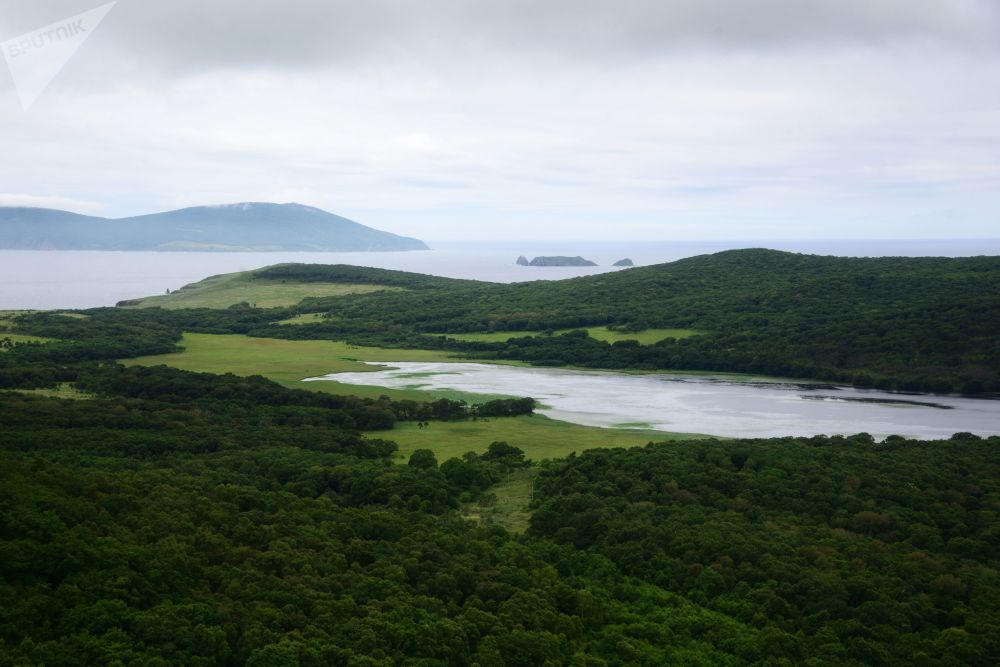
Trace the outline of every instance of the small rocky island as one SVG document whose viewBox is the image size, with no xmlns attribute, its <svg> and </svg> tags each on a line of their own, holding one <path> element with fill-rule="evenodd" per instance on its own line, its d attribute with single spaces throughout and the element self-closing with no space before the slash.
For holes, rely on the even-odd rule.
<svg viewBox="0 0 1000 667">
<path fill-rule="evenodd" d="M 550 267 L 582 267 L 597 266 L 596 263 L 579 256 L 572 257 L 562 256 L 546 256 L 536 257 L 529 262 L 524 256 L 520 256 L 517 260 L 517 264 L 523 266 Z"/>
<path fill-rule="evenodd" d="M 635 266 L 633 261 L 629 258 L 624 258 L 615 262 L 614 262 L 613 266 L 618 267 L 631 267 Z"/>
</svg>

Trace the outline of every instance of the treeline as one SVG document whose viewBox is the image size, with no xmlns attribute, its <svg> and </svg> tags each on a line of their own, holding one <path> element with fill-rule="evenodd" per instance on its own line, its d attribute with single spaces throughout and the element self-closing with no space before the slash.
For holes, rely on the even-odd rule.
<svg viewBox="0 0 1000 667">
<path fill-rule="evenodd" d="M 18 332 L 56 339 L 55 341 L 39 345 L 19 345 L 5 355 L 11 365 L 36 362 L 64 364 L 86 361 L 106 360 L 165 353 L 177 351 L 176 343 L 181 339 L 182 329 L 167 320 L 150 319 L 140 312 L 110 309 L 91 310 L 86 316 L 56 312 L 41 312 L 20 316 L 14 321 Z"/>
<path fill-rule="evenodd" d="M 864 434 L 852 437 L 728 441 L 619 450 L 594 450 L 546 466 L 536 484 L 531 534 L 608 558 L 626 575 L 635 576 L 758 630 L 758 645 L 772 659 L 794 664 L 927 665 L 992 665 L 1000 656 L 1000 529 L 994 519 L 1000 507 L 1000 468 L 995 457 L 1000 440 L 959 433 L 948 442 L 919 442 L 893 437 L 880 444 Z"/>
<path fill-rule="evenodd" d="M 415 451 L 406 466 L 391 463 L 396 446 L 316 419 L 287 420 L 283 408 L 294 407 L 305 415 L 325 408 L 254 403 L 257 388 L 226 389 L 208 403 L 190 402 L 155 376 L 135 376 L 136 382 L 162 385 L 143 396 L 74 401 L 0 393 L 0 664 L 381 665 L 905 665 L 995 665 L 1000 654 L 1000 534 L 994 520 L 1000 501 L 999 439 L 959 434 L 949 441 L 918 442 L 895 438 L 877 444 L 869 437 L 684 442 L 627 450 L 596 450 L 544 465 L 538 477 L 530 534 L 521 538 L 461 520 L 457 510 L 527 463 L 518 448 L 499 442 L 484 452 L 438 462 L 432 450 Z M 360 421 L 363 403 L 342 408 Z"/>
<path fill-rule="evenodd" d="M 59 348 L 64 359 L 123 357 L 171 350 L 182 331 L 296 339 L 342 339 L 357 344 L 457 350 L 473 356 L 527 361 L 534 364 L 633 369 L 707 370 L 801 377 L 907 391 L 982 393 L 1000 391 L 1000 339 L 994 334 L 1000 318 L 1000 258 L 845 258 L 810 256 L 764 250 L 740 250 L 584 278 L 505 285 L 456 280 L 359 267 L 284 264 L 257 272 L 258 279 L 382 284 L 403 288 L 368 294 L 306 299 L 296 307 L 275 309 L 239 307 L 222 310 L 100 309 L 88 311 L 92 326 L 62 315 L 40 314 L 19 318 L 18 331 L 76 341 L 38 354 L 52 357 Z M 683 340 L 668 339 L 654 345 L 605 342 L 573 335 L 517 337 L 516 332 L 550 331 L 600 325 L 631 332 L 653 327 L 697 329 L 708 333 Z M 505 343 L 474 343 L 445 338 L 443 333 L 509 330 L 516 339 Z M 306 311 L 328 314 L 322 321 L 295 326 L 277 325 L 278 321 Z"/>
<path fill-rule="evenodd" d="M 0 388 L 50 388 L 65 383 L 92 394 L 179 403 L 199 402 L 213 406 L 258 405 L 264 410 L 281 409 L 293 420 L 308 419 L 301 409 L 320 409 L 327 420 L 343 428 L 366 430 L 390 429 L 395 421 L 457 420 L 532 414 L 534 407 L 533 399 L 500 399 L 474 404 L 442 398 L 431 402 L 393 401 L 386 397 L 376 400 L 286 388 L 261 376 L 243 377 L 188 372 L 166 367 L 123 367 L 116 359 L 176 351 L 186 317 L 196 317 L 200 311 L 181 311 L 184 316 L 172 319 L 166 311 L 134 311 L 97 308 L 84 317 L 48 312 L 21 316 L 16 323 L 20 331 L 56 339 L 52 342 L 19 344 L 0 354 Z"/>
<path fill-rule="evenodd" d="M 1000 390 L 1000 339 L 994 334 L 1000 318 L 1000 258 L 844 258 L 811 256 L 764 250 L 738 250 L 687 259 L 667 264 L 568 280 L 499 285 L 458 281 L 421 289 L 305 300 L 294 312 L 328 312 L 332 319 L 298 327 L 250 326 L 242 333 L 289 338 L 345 337 L 357 343 L 447 347 L 530 361 L 627 368 L 660 368 L 751 372 L 856 382 L 889 389 L 978 393 Z M 628 351 L 538 337 L 514 346 L 443 341 L 432 334 L 449 332 L 557 330 L 597 325 L 633 331 L 653 327 L 700 329 L 710 334 L 663 344 L 659 350 Z"/>
<path fill-rule="evenodd" d="M 431 420 L 452 421 L 473 418 L 510 417 L 533 414 L 535 406 L 534 398 L 497 399 L 475 404 L 443 398 L 427 402 L 420 402 L 407 399 L 392 401 L 392 409 L 397 418 L 402 421 L 427 421 Z"/>
<path fill-rule="evenodd" d="M 460 505 L 479 500 L 526 462 L 522 451 L 505 443 L 438 463 L 433 450 L 417 450 L 406 465 L 394 465 L 395 443 L 360 435 L 359 429 L 387 429 L 395 420 L 519 414 L 533 408 L 531 399 L 505 399 L 471 407 L 459 401 L 420 402 L 361 399 L 285 388 L 267 380 L 88 361 L 60 366 L 39 353 L 32 362 L 54 373 L 70 373 L 77 388 L 99 398 L 70 401 L 0 392 L 0 635 L 0 664 L 444 664 L 655 665 L 668 664 L 993 665 L 1000 656 L 1000 534 L 994 520 L 1000 505 L 1000 468 L 994 458 L 1000 439 L 958 434 L 950 442 L 874 441 L 869 437 L 675 443 L 632 450 L 597 451 L 546 464 L 538 477 L 530 534 L 522 539 L 460 520 Z M 55 319 L 47 335 L 67 325 Z M 0 358 L 20 360 L 16 348 Z"/>
<path fill-rule="evenodd" d="M 325 283 L 372 284 L 403 288 L 410 290 L 419 290 L 431 288 L 449 288 L 459 285 L 481 285 L 478 281 L 453 279 L 395 270 L 345 265 L 307 264 L 281 264 L 254 271 L 251 277 L 252 280 L 310 283 L 320 282 Z"/>
<path fill-rule="evenodd" d="M 49 312 L 43 312 L 20 315 L 12 320 L 17 332 L 56 339 L 45 343 L 24 343 L 16 345 L 0 354 L 0 388 L 32 388 L 53 387 L 59 383 L 75 381 L 83 367 L 124 358 L 177 351 L 176 343 L 181 339 L 182 330 L 167 322 L 148 318 L 139 313 L 107 309 L 86 316 Z"/>
<path fill-rule="evenodd" d="M 415 454 L 409 466 L 390 463 L 393 446 L 321 424 L 290 424 L 236 393 L 206 406 L 168 400 L 175 392 L 158 392 L 161 397 L 73 401 L 0 394 L 0 607 L 0 664 L 371 665 L 666 664 L 696 660 L 716 664 L 740 664 L 730 645 L 738 636 L 752 643 L 756 631 L 649 584 L 623 577 L 605 558 L 547 541 L 520 542 L 501 530 L 478 528 L 460 519 L 453 509 L 511 468 L 524 464 L 519 450 L 498 443 L 485 454 L 437 463 Z"/>
<path fill-rule="evenodd" d="M 525 458 L 522 450 L 501 440 L 490 444 L 485 453 L 468 452 L 461 456 L 448 459 L 440 465 L 440 471 L 444 477 L 459 493 L 458 498 L 460 502 L 466 503 L 481 499 L 486 491 L 501 481 L 511 472 L 532 465 Z M 418 449 L 412 453 L 407 465 L 428 468 L 438 467 L 437 457 L 431 449 Z"/>
<path fill-rule="evenodd" d="M 105 365 L 79 374 L 74 385 L 78 388 L 89 393 L 180 403 L 198 402 L 214 409 L 235 405 L 257 406 L 261 409 L 284 408 L 304 408 L 323 409 L 326 414 L 341 413 L 345 416 L 342 426 L 363 430 L 391 429 L 394 421 L 453 421 L 473 418 L 506 417 L 532 414 L 536 403 L 532 398 L 497 399 L 469 405 L 466 401 L 443 398 L 432 401 L 392 400 L 384 396 L 378 399 L 364 399 L 352 396 L 287 388 L 262 376 L 247 377 L 185 371 L 163 366 L 150 367 L 138 366 Z"/>
</svg>

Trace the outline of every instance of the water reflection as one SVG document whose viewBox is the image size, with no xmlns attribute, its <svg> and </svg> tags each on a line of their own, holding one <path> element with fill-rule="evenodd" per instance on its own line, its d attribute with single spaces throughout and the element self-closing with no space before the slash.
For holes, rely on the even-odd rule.
<svg viewBox="0 0 1000 667">
<path fill-rule="evenodd" d="M 956 396 L 901 394 L 816 383 L 800 383 L 760 378 L 737 380 L 731 377 L 675 374 L 636 374 L 464 363 L 401 362 L 389 364 L 371 364 L 381 370 L 365 373 L 340 373 L 313 379 L 396 388 L 447 389 L 494 395 L 531 396 L 544 405 L 539 411 L 554 418 L 587 425 L 609 427 L 627 424 L 673 432 L 699 433 L 730 437 L 769 437 L 790 435 L 847 434 L 867 432 L 881 439 L 891 434 L 928 439 L 946 438 L 959 431 L 984 435 L 1000 435 L 1000 401 Z"/>
</svg>

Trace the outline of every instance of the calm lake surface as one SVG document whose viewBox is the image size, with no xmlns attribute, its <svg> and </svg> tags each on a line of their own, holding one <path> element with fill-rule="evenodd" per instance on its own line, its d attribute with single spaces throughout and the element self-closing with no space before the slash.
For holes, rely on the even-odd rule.
<svg viewBox="0 0 1000 667">
<path fill-rule="evenodd" d="M 1000 401 L 952 396 L 892 393 L 821 384 L 791 382 L 768 379 L 734 379 L 730 377 L 671 374 L 640 375 L 467 363 L 371 363 L 384 369 L 375 372 L 339 373 L 312 379 L 395 388 L 448 389 L 493 395 L 531 396 L 545 405 L 538 412 L 559 420 L 600 427 L 631 427 L 735 437 L 771 437 L 791 435 L 847 435 L 865 431 L 880 439 L 893 434 L 924 439 L 945 439 L 957 432 L 972 432 L 983 436 L 1000 434 Z"/>
<path fill-rule="evenodd" d="M 801 241 L 651 242 L 647 241 L 577 242 L 504 241 L 496 242 L 429 242 L 434 250 L 385 253 L 265 253 L 26 251 L 0 250 L 0 309 L 45 309 L 111 306 L 121 300 L 164 293 L 213 275 L 255 269 L 282 262 L 346 264 L 403 270 L 449 277 L 505 282 L 566 278 L 615 270 L 609 265 L 626 256 L 641 266 L 736 248 L 762 247 L 816 254 L 850 256 L 949 256 L 1000 255 L 1000 239 L 980 240 L 890 241 Z M 580 255 L 601 265 L 587 268 L 521 267 L 514 262 L 522 254 L 529 258 L 539 255 Z"/>
</svg>

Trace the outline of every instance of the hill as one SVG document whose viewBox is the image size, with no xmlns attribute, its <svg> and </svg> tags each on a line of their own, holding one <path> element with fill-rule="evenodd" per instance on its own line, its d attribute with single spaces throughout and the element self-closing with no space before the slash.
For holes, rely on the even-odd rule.
<svg viewBox="0 0 1000 667">
<path fill-rule="evenodd" d="M 222 358 L 223 341 L 211 356 L 226 375 L 115 363 L 194 345 L 189 330 L 260 335 L 272 330 L 302 337 L 392 340 L 415 346 L 456 347 L 490 356 L 576 355 L 578 363 L 662 363 L 683 352 L 701 364 L 740 363 L 754 348 L 774 361 L 812 358 L 823 373 L 823 351 L 854 329 L 857 358 L 887 369 L 883 355 L 913 354 L 928 335 L 927 355 L 953 354 L 957 374 L 979 354 L 996 367 L 997 259 L 860 261 L 744 250 L 590 279 L 535 286 L 499 285 L 345 266 L 280 265 L 229 279 L 251 285 L 376 285 L 398 289 L 309 299 L 292 308 L 126 309 L 0 314 L 16 345 L 0 354 L 0 583 L 5 594 L 0 627 L 0 664 L 315 665 L 997 665 L 1000 654 L 1000 562 L 998 438 L 962 433 L 928 443 L 892 435 L 877 443 L 870 435 L 686 440 L 628 449 L 596 449 L 576 428 L 549 434 L 548 461 L 532 462 L 514 441 L 540 447 L 527 399 L 466 403 L 373 395 L 366 398 L 292 388 L 240 369 L 267 373 L 277 354 Z M 705 334 L 654 343 L 596 341 L 584 331 L 479 343 L 428 333 L 447 325 L 474 327 L 552 323 L 601 318 L 621 331 L 658 319 L 712 324 Z M 368 356 L 347 344 L 311 344 L 309 354 L 341 365 Z M 894 323 L 883 344 L 873 339 L 870 324 Z"/>
<path fill-rule="evenodd" d="M 261 278 L 253 271 L 213 276 L 165 294 L 118 302 L 118 307 L 135 308 L 159 307 L 172 309 L 191 308 L 227 308 L 241 304 L 263 308 L 295 305 L 307 297 L 320 297 L 364 293 L 388 289 L 400 289 L 392 286 L 372 284 L 357 284 L 333 282 L 289 282 L 278 279 Z"/>
<path fill-rule="evenodd" d="M 134 250 L 217 251 L 395 251 L 428 249 L 422 241 L 377 230 L 320 209 L 299 204 L 242 203 L 229 205 L 193 207 L 160 213 L 117 219 L 86 216 L 58 210 L 20 207 L 0 207 L 0 248 L 36 250 Z"/>
<path fill-rule="evenodd" d="M 620 368 L 731 371 L 832 380 L 888 389 L 979 392 L 1000 390 L 1000 258 L 841 258 L 752 249 L 717 253 L 664 264 L 566 280 L 505 285 L 436 279 L 430 284 L 422 275 L 398 274 L 396 284 L 408 290 L 306 300 L 293 313 L 336 311 L 337 318 L 299 327 L 256 327 L 260 335 L 304 338 L 353 336 L 358 341 L 445 347 L 475 351 L 484 355 L 541 364 Z M 680 340 L 668 338 L 651 345 L 603 342 L 585 335 L 531 335 L 535 332 L 597 326 L 630 333 L 655 328 L 693 329 L 712 333 Z M 299 273 L 315 281 L 326 271 L 342 275 L 344 267 L 282 266 L 280 276 L 292 282 Z M 447 333 L 510 332 L 509 342 L 464 342 L 447 338 Z M 355 281 L 378 283 L 379 277 L 356 268 Z"/>
<path fill-rule="evenodd" d="M 397 466 L 391 427 L 437 405 L 361 399 L 285 389 L 264 379 L 92 364 L 66 369 L 42 349 L 0 356 L 74 371 L 77 386 L 89 393 L 73 401 L 0 391 L 0 585 L 6 593 L 0 635 L 0 664 L 359 665 L 996 665 L 1000 609 L 996 517 L 1000 498 L 995 452 L 1000 440 L 963 434 L 933 442 L 865 436 L 674 442 L 629 449 L 597 449 L 535 466 L 507 442 L 493 442 L 483 454 L 452 455 L 419 448 Z M 524 535 L 468 519 L 501 511 L 517 518 Z M 453 422 L 431 416 L 431 433 Z"/>
<path fill-rule="evenodd" d="M 169 293 L 122 301 L 116 305 L 121 308 L 146 308 L 189 309 L 198 308 L 223 309 L 235 306 L 270 308 L 295 305 L 307 298 L 362 294 L 386 290 L 444 288 L 487 284 L 474 281 L 450 279 L 392 270 L 342 265 L 309 265 L 292 263 L 274 265 L 257 270 L 212 276 Z"/>
</svg>

